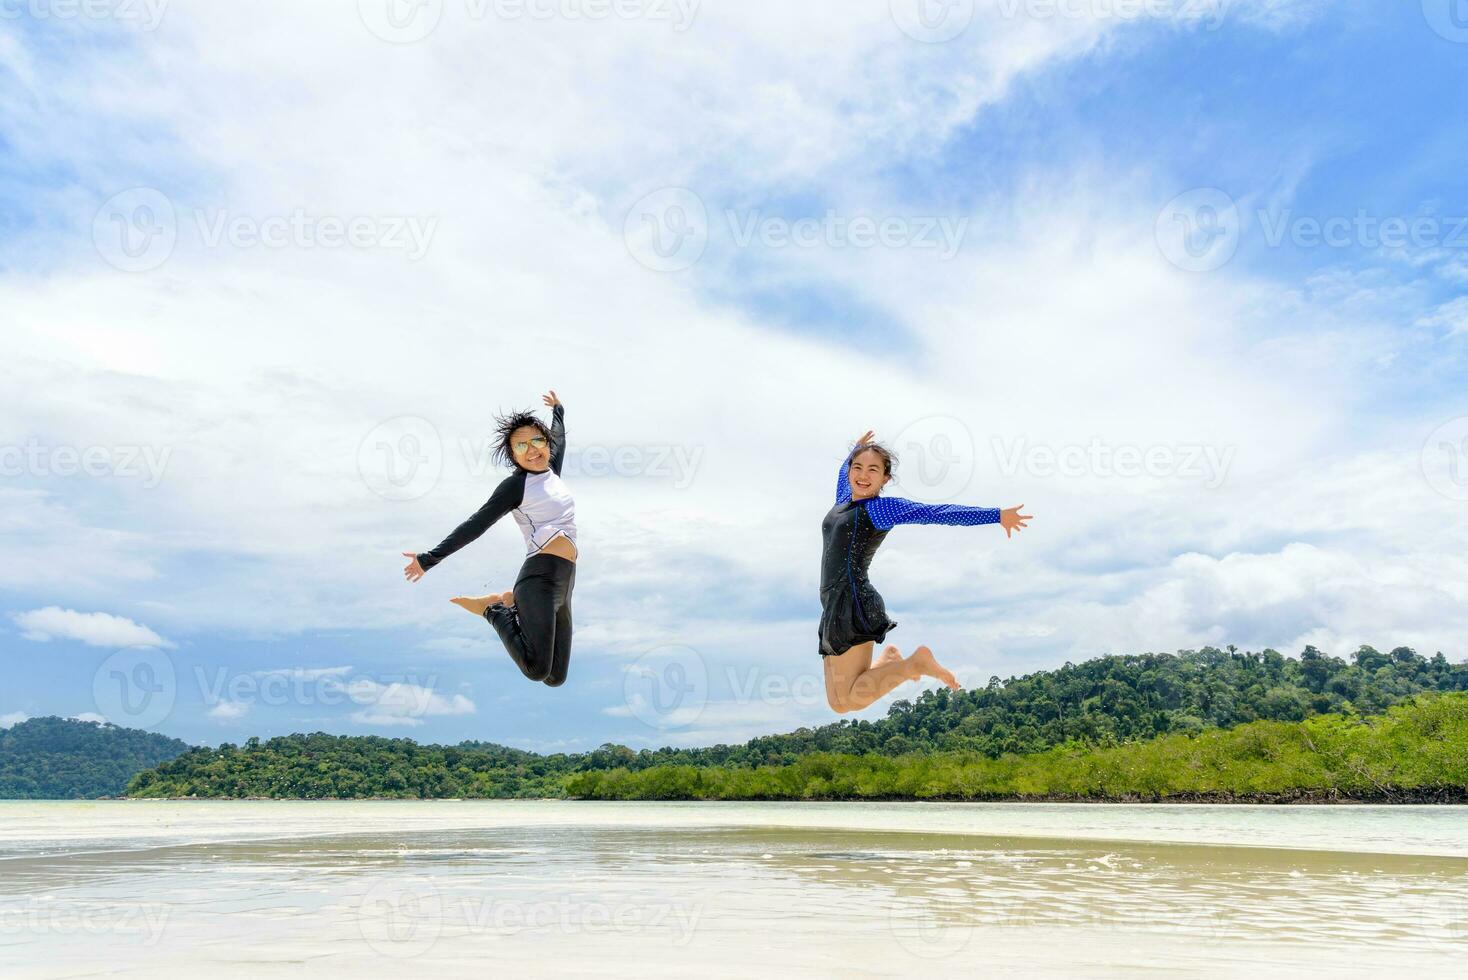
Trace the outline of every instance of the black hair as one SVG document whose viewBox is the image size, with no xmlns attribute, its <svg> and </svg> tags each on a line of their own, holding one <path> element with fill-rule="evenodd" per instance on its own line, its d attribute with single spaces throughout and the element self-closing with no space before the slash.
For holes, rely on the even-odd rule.
<svg viewBox="0 0 1468 980">
<path fill-rule="evenodd" d="M 514 468 L 521 468 L 515 459 L 511 443 L 512 433 L 523 427 L 532 427 L 538 430 L 547 440 L 553 451 L 555 441 L 552 432 L 532 411 L 513 411 L 508 414 L 495 416 L 495 439 L 492 457 L 497 461 Z"/>
<path fill-rule="evenodd" d="M 854 459 L 856 455 L 869 450 L 877 453 L 883 462 L 885 475 L 889 477 L 893 476 L 897 460 L 895 454 L 881 443 L 871 442 L 854 448 L 850 458 Z"/>
</svg>

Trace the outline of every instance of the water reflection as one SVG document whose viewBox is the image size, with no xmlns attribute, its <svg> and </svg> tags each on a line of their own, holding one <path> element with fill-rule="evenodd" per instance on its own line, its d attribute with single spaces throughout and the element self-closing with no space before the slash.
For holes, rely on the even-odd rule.
<svg viewBox="0 0 1468 980">
<path fill-rule="evenodd" d="M 383 960 L 469 965 L 489 955 L 505 967 L 555 964 L 645 975 L 742 974 L 758 969 L 821 975 L 856 966 L 878 975 L 963 972 L 977 960 L 1123 976 L 1145 949 L 1148 963 L 1340 963 L 1378 970 L 1383 963 L 1427 977 L 1468 957 L 1468 858 L 1017 837 L 769 827 L 521 826 L 344 834 L 284 840 L 175 844 L 132 850 L 20 856 L 0 860 L 0 974 L 20 976 L 68 976 L 104 962 L 123 975 L 186 972 L 202 955 L 223 975 L 271 964 L 297 964 L 359 977 L 384 973 Z"/>
</svg>

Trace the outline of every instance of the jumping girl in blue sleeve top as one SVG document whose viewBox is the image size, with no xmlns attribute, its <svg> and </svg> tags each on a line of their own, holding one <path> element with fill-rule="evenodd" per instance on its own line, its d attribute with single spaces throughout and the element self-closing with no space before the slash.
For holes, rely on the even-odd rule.
<svg viewBox="0 0 1468 980">
<path fill-rule="evenodd" d="M 955 691 L 959 686 L 953 674 L 938 664 L 928 646 L 920 646 L 906 659 L 895 646 L 888 646 L 875 665 L 871 662 L 874 648 L 898 624 L 888 619 L 883 601 L 866 575 L 872 558 L 889 531 L 899 524 L 938 524 L 955 526 L 1002 525 L 1007 536 L 1027 526 L 1030 515 L 1020 513 L 1022 506 L 1006 509 L 923 504 L 905 499 L 879 496 L 892 474 L 893 453 L 873 441 L 874 433 L 868 431 L 858 442 L 839 470 L 835 504 L 821 523 L 824 541 L 821 586 L 822 616 L 818 634 L 829 703 L 840 714 L 863 709 L 905 682 L 933 676 Z"/>
</svg>

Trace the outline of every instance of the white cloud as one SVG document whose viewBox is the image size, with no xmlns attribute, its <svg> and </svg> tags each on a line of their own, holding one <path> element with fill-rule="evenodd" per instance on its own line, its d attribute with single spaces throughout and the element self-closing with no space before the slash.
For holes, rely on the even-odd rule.
<svg viewBox="0 0 1468 980">
<path fill-rule="evenodd" d="M 294 680 L 309 681 L 331 678 L 338 678 L 350 673 L 353 668 L 348 665 L 325 668 L 280 668 L 257 671 L 253 672 L 253 676 L 264 678 L 281 678 Z"/>
<path fill-rule="evenodd" d="M 243 703 L 220 701 L 206 713 L 208 717 L 225 722 L 231 722 L 244 717 L 248 712 L 249 706 Z"/>
<path fill-rule="evenodd" d="M 23 712 L 14 712 L 0 715 L 0 729 L 5 729 L 28 720 L 30 716 Z"/>
<path fill-rule="evenodd" d="M 95 723 L 103 725 L 112 724 L 104 715 L 96 713 L 86 712 L 70 716 L 70 720 Z"/>
<path fill-rule="evenodd" d="M 54 639 L 74 640 L 93 646 L 125 648 L 138 647 L 171 647 L 172 645 L 152 630 L 129 619 L 101 612 L 88 613 L 51 606 L 13 615 L 13 619 L 21 628 L 25 639 L 46 643 Z"/>
<path fill-rule="evenodd" d="M 1443 304 L 1418 320 L 1419 325 L 1445 328 L 1449 334 L 1456 335 L 1468 333 L 1468 297 L 1460 297 Z"/>
<path fill-rule="evenodd" d="M 350 714 L 351 719 L 359 724 L 374 725 L 421 726 L 428 717 L 474 714 L 476 710 L 474 702 L 462 694 L 444 696 L 427 687 L 403 682 L 382 683 L 368 678 L 355 678 L 343 687 L 350 699 L 364 708 Z"/>
<path fill-rule="evenodd" d="M 18 152 L 38 161 L 81 153 L 99 110 L 125 138 L 93 153 L 94 186 L 68 189 L 64 209 L 87 225 L 102 199 L 132 183 L 166 183 L 177 205 L 264 219 L 306 202 L 319 215 L 396 214 L 440 219 L 424 259 L 364 251 L 200 248 L 186 241 L 158 272 L 125 277 L 97 262 L 86 226 L 59 270 L 0 280 L 8 337 L 0 378 L 0 445 L 43 430 L 72 446 L 143 444 L 173 451 L 157 487 L 117 478 L 91 487 L 111 509 L 55 480 L 0 494 L 0 530 L 18 553 L 0 588 L 81 588 L 99 604 L 139 600 L 166 632 L 414 628 L 436 654 L 503 656 L 446 597 L 509 587 L 521 556 L 518 535 L 503 526 L 411 588 L 401 582 L 399 550 L 429 547 L 484 499 L 494 473 L 474 470 L 458 448 L 483 438 L 487 415 L 555 384 L 567 401 L 572 447 L 675 446 L 703 452 L 694 482 L 580 477 L 575 484 L 586 555 L 577 588 L 577 663 L 686 643 L 716 666 L 814 670 L 816 537 L 843 442 L 870 425 L 889 438 L 927 415 L 963 418 L 979 467 L 964 499 L 989 506 L 1026 502 L 1038 520 L 1014 543 L 993 530 L 902 529 L 873 569 L 901 627 L 895 643 L 928 642 L 973 676 L 1054 665 L 1059 656 L 1236 641 L 1291 645 L 1322 634 L 1343 645 L 1366 633 L 1468 642 L 1441 578 L 1464 543 L 1461 514 L 1410 473 L 1425 430 L 1380 420 L 1369 397 L 1412 340 L 1399 329 L 1421 296 L 1349 276 L 1281 286 L 1234 270 L 1183 276 L 1162 261 L 1151 235 L 1171 176 L 1085 159 L 971 204 L 968 249 L 946 264 L 912 250 L 742 250 L 736 264 L 714 252 L 688 274 L 653 274 L 631 259 L 621 228 L 631 201 L 660 186 L 694 186 L 712 210 L 806 195 L 847 215 L 938 208 L 883 176 L 892 161 L 922 161 L 1026 76 L 1095 50 L 1125 25 L 1071 18 L 986 24 L 948 45 L 918 45 L 895 29 L 886 4 L 707 4 L 694 30 L 672 38 L 649 24 L 447 23 L 425 43 L 388 49 L 362 30 L 352 6 L 176 4 L 148 49 L 109 48 L 65 73 L 9 45 L 26 97 L 7 103 Z M 995 435 L 1032 444 L 1236 447 L 1233 465 L 1216 493 L 1187 480 L 1003 475 L 989 446 Z M 708 298 L 770 285 L 820 288 L 890 314 L 912 349 L 892 358 L 870 337 L 799 335 Z M 438 487 L 410 503 L 377 498 L 359 477 L 359 449 L 378 423 L 405 414 L 431 421 L 444 459 Z M 475 710 L 463 697 L 373 685 L 358 722 L 403 725 Z M 1281 30 L 1319 5 L 1261 0 L 1231 10 Z M 503 369 L 506 347 L 556 352 L 554 368 Z M 731 738 L 747 722 L 715 708 L 698 732 Z M 818 706 L 807 714 L 760 709 L 749 726 L 830 717 Z M 1448 305 L 1421 320 L 1452 330 L 1461 312 Z M 923 496 L 909 452 L 899 492 Z M 168 141 L 169 172 L 140 132 Z M 31 104 L 75 126 L 41 126 Z M 1428 609 L 1402 600 L 1427 587 Z"/>
</svg>

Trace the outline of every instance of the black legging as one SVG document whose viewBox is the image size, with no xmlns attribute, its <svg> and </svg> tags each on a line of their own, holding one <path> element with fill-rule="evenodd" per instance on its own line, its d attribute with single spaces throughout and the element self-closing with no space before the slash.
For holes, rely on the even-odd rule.
<svg viewBox="0 0 1468 980">
<path fill-rule="evenodd" d="M 571 594 L 574 586 L 576 563 L 556 555 L 536 554 L 527 559 L 513 588 L 515 605 L 511 609 L 497 603 L 488 608 L 484 615 L 499 635 L 508 653 L 527 678 L 557 687 L 564 683 L 568 671 L 572 634 Z"/>
</svg>

